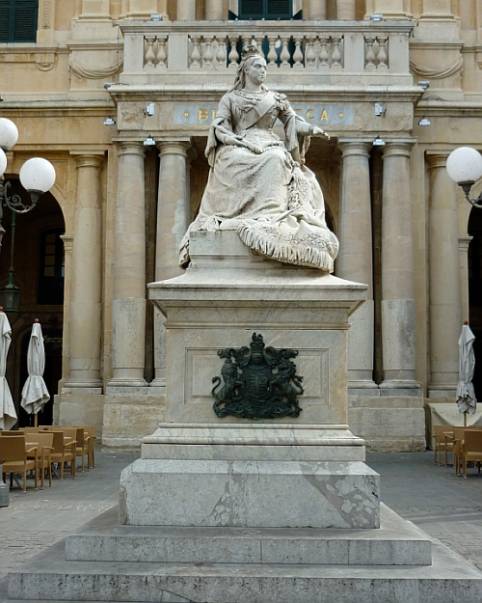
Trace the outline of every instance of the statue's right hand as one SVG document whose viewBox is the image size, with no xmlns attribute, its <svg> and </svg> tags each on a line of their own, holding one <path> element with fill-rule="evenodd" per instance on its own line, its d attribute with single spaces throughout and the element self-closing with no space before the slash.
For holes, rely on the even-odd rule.
<svg viewBox="0 0 482 603">
<path fill-rule="evenodd" d="M 254 153 L 259 154 L 263 153 L 263 147 L 260 145 L 253 143 L 248 143 L 250 144 L 246 144 L 246 147 Z"/>
</svg>

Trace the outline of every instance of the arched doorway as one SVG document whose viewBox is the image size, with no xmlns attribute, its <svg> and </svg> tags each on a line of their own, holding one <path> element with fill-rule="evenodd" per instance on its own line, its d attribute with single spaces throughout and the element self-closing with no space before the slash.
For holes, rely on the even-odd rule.
<svg viewBox="0 0 482 603">
<path fill-rule="evenodd" d="M 31 212 L 16 215 L 12 224 L 12 214 L 8 208 L 4 209 L 3 224 L 6 231 L 0 253 L 0 303 L 3 303 L 3 288 L 7 282 L 8 270 L 12 259 L 11 254 L 12 235 L 14 234 L 13 260 L 14 282 L 19 288 L 19 305 L 16 311 L 5 308 L 12 328 L 12 341 L 7 364 L 7 376 L 21 426 L 31 424 L 34 419 L 20 408 L 21 391 L 27 377 L 27 350 L 33 321 L 38 318 L 42 326 L 46 355 L 46 364 L 44 379 L 51 397 L 39 417 L 39 424 L 52 424 L 53 397 L 56 393 L 62 370 L 62 345 L 64 261 L 63 246 L 60 236 L 64 233 L 65 226 L 61 208 L 51 193 L 45 193 Z M 17 180 L 12 180 L 12 193 L 25 194 Z"/>
<path fill-rule="evenodd" d="M 473 208 L 470 215 L 468 227 L 468 234 L 473 237 L 469 247 L 469 300 L 470 326 L 476 338 L 474 346 L 476 361 L 474 380 L 474 386 L 478 401 L 482 400 L 482 210 L 477 208 Z"/>
</svg>

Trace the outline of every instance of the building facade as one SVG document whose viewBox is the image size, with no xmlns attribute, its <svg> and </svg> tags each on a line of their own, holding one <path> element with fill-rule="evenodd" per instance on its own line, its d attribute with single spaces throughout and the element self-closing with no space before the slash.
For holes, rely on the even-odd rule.
<svg viewBox="0 0 482 603">
<path fill-rule="evenodd" d="M 221 95 L 231 86 L 243 46 L 251 42 L 263 49 L 268 62 L 268 86 L 287 94 L 296 112 L 333 135 L 331 142 L 314 139 L 307 158 L 324 191 L 328 222 L 342 243 L 335 273 L 341 277 L 369 284 L 369 300 L 353 315 L 349 351 L 350 427 L 377 449 L 413 450 L 425 447 L 426 401 L 453 401 L 458 377 L 458 336 L 464 319 L 482 340 L 481 246 L 482 211 L 470 207 L 445 172 L 446 157 L 457 145 L 482 146 L 482 3 L 474 0 L 0 0 L 0 114 L 17 122 L 21 138 L 8 157 L 7 177 L 15 184 L 20 166 L 29 156 L 42 155 L 55 164 L 57 183 L 32 212 L 16 220 L 13 255 L 9 247 L 12 231 L 8 218 L 0 263 L 0 285 L 4 284 L 12 259 L 21 297 L 20 309 L 10 315 L 15 338 L 8 371 L 17 399 L 22 381 L 25 343 L 31 320 L 38 315 L 46 331 L 50 389 L 56 395 L 51 418 L 62 423 L 96 425 L 106 445 L 135 444 L 162 420 L 165 407 L 165 371 L 163 319 L 146 300 L 146 283 L 180 274 L 176 248 L 197 210 L 209 170 L 204 152 L 208 128 Z M 482 367 L 476 373 L 476 387 L 482 393 Z"/>
</svg>

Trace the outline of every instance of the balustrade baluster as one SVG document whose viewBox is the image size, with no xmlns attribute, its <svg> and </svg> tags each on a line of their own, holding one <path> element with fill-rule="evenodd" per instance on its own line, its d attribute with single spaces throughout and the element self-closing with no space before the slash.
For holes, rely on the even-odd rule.
<svg viewBox="0 0 482 603">
<path fill-rule="evenodd" d="M 268 50 L 267 57 L 268 68 L 277 68 L 277 59 L 278 57 L 276 49 L 276 45 L 279 39 L 277 35 L 273 36 L 268 36 L 268 42 L 269 46 Z"/>
<path fill-rule="evenodd" d="M 226 68 L 226 39 L 224 38 L 217 41 L 217 46 L 215 55 L 216 67 L 218 69 L 222 69 Z"/>
<path fill-rule="evenodd" d="M 372 71 L 376 69 L 375 60 L 375 54 L 374 49 L 375 37 L 365 37 L 365 70 Z"/>
<path fill-rule="evenodd" d="M 158 43 L 157 62 L 157 67 L 161 69 L 167 69 L 167 46 L 166 48 L 167 37 L 163 37 L 158 39 Z"/>
<path fill-rule="evenodd" d="M 378 41 L 379 45 L 377 56 L 377 69 L 382 70 L 388 70 L 388 53 L 387 49 L 388 43 L 388 37 L 384 37 L 382 38 L 378 37 Z"/>
<path fill-rule="evenodd" d="M 325 69 L 329 67 L 329 55 L 328 48 L 329 38 L 325 37 L 321 37 L 320 42 L 319 67 Z"/>
<path fill-rule="evenodd" d="M 235 70 L 238 68 L 239 54 L 237 48 L 239 38 L 236 36 L 232 36 L 234 37 L 229 38 L 229 43 L 230 41 L 231 47 L 228 56 L 228 67 L 233 70 Z"/>
<path fill-rule="evenodd" d="M 342 45 L 343 37 L 332 38 L 332 45 L 331 68 L 336 69 L 338 70 L 342 68 L 342 60 L 343 56 L 342 51 Z"/>
<path fill-rule="evenodd" d="M 289 69 L 290 65 L 289 60 L 290 60 L 289 43 L 290 37 L 284 36 L 280 36 L 282 47 L 281 45 L 280 59 L 281 61 L 280 68 L 285 69 Z"/>
<path fill-rule="evenodd" d="M 316 36 L 311 36 L 305 38 L 305 65 L 306 69 L 311 70 L 316 70 L 316 51 L 315 53 Z"/>
<path fill-rule="evenodd" d="M 200 36 L 191 36 L 192 46 L 190 68 L 194 70 L 199 70 L 201 67 L 201 57 L 200 40 Z"/>
<path fill-rule="evenodd" d="M 213 50 L 213 44 L 216 39 L 214 35 L 214 37 L 210 39 L 208 38 L 204 38 L 204 42 L 202 48 L 202 64 L 203 70 L 209 71 L 213 69 L 213 57 L 214 59 Z"/>
<path fill-rule="evenodd" d="M 154 47 L 156 39 L 156 36 L 152 37 L 144 36 L 144 66 L 148 68 L 154 68 L 155 66 L 156 55 Z"/>
<path fill-rule="evenodd" d="M 301 45 L 303 38 L 302 34 L 300 37 L 296 37 L 295 42 L 295 49 L 293 53 L 293 68 L 298 69 L 303 69 L 304 67 L 303 60 L 304 62 L 304 55 L 302 50 Z"/>
</svg>

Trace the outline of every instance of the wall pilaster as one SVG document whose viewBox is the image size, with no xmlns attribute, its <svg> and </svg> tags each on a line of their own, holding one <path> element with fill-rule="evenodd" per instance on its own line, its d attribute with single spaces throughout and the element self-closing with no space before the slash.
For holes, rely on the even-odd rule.
<svg viewBox="0 0 482 603">
<path fill-rule="evenodd" d="M 449 178 L 446 169 L 447 154 L 437 153 L 427 155 L 430 171 L 429 239 L 430 293 L 430 374 L 429 397 L 454 397 L 458 378 L 458 339 L 462 323 L 461 317 L 458 248 L 459 249 L 456 186 Z"/>
<path fill-rule="evenodd" d="M 64 388 L 86 388 L 100 391 L 101 384 L 100 371 L 101 309 L 102 211 L 101 206 L 100 173 L 104 154 L 76 154 L 77 180 L 76 204 L 72 253 L 72 272 L 71 276 L 69 325 L 70 335 L 70 370 Z"/>
</svg>

